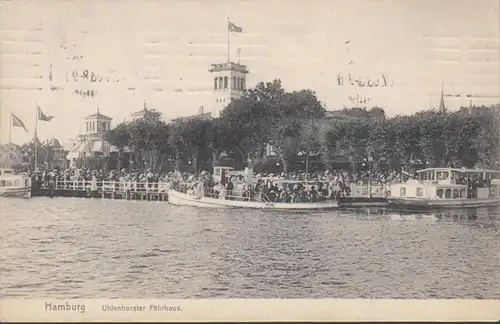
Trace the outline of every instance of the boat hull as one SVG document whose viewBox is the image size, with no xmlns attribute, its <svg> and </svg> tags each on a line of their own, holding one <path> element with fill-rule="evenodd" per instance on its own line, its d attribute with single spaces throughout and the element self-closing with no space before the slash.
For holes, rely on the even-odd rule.
<svg viewBox="0 0 500 324">
<path fill-rule="evenodd" d="M 344 197 L 339 199 L 339 206 L 342 207 L 386 207 L 390 204 L 389 203 L 386 198 L 379 198 L 359 197 Z"/>
<path fill-rule="evenodd" d="M 172 205 L 187 206 L 206 208 L 242 208 L 257 209 L 280 210 L 317 210 L 334 209 L 338 208 L 338 204 L 336 201 L 309 203 L 270 203 L 249 201 L 231 200 L 213 198 L 203 197 L 199 198 L 199 197 L 182 193 L 176 191 L 170 190 L 168 194 L 168 200 Z"/>
<path fill-rule="evenodd" d="M 0 197 L 15 197 L 30 198 L 31 196 L 31 188 L 1 188 L 0 191 Z"/>
<path fill-rule="evenodd" d="M 396 206 L 400 207 L 423 208 L 473 208 L 495 206 L 500 206 L 500 198 L 490 199 L 475 199 L 453 200 L 442 200 L 422 199 L 400 198 L 389 198 L 389 203 Z"/>
</svg>

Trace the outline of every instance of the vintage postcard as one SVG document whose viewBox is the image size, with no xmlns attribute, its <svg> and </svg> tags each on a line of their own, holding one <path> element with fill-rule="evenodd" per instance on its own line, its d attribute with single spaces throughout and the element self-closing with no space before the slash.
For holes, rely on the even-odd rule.
<svg viewBox="0 0 500 324">
<path fill-rule="evenodd" d="M 263 321 L 463 321 L 500 319 L 500 3 L 496 0 L 291 0 L 123 0 L 0 0 L 0 321 Z"/>
</svg>

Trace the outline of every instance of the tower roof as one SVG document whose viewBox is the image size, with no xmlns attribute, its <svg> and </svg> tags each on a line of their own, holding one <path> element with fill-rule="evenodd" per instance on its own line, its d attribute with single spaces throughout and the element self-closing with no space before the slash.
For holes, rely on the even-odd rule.
<svg viewBox="0 0 500 324">
<path fill-rule="evenodd" d="M 97 106 L 97 113 L 90 115 L 84 118 L 86 119 L 84 120 L 93 119 L 110 120 L 112 120 L 113 119 L 109 117 L 102 114 L 100 114 L 99 109 Z"/>
<path fill-rule="evenodd" d="M 225 62 L 227 63 L 211 64 L 211 65 L 209 70 L 207 71 L 212 72 L 232 71 L 236 71 L 242 73 L 249 73 L 245 65 L 238 64 L 233 62 Z"/>
</svg>

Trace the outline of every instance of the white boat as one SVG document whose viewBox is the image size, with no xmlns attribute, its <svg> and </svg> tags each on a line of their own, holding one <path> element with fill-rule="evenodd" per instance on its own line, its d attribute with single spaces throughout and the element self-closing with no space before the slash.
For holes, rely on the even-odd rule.
<svg viewBox="0 0 500 324">
<path fill-rule="evenodd" d="M 391 193 L 388 199 L 389 203 L 400 207 L 419 208 L 456 208 L 493 206 L 500 205 L 500 172 L 494 170 L 478 169 L 431 168 L 421 170 L 417 171 L 417 179 L 411 179 L 404 183 L 391 185 Z"/>
<path fill-rule="evenodd" d="M 13 169 L 8 169 L 2 168 L 0 171 L 0 197 L 30 197 L 31 193 L 31 181 L 30 177 L 15 174 Z"/>
<path fill-rule="evenodd" d="M 174 205 L 208 208 L 237 208 L 260 209 L 283 210 L 319 210 L 334 209 L 338 208 L 338 202 L 334 200 L 308 203 L 295 203 L 273 202 L 263 200 L 259 201 L 240 200 L 236 197 L 232 200 L 220 198 L 202 197 L 192 194 L 183 193 L 173 190 L 169 190 L 168 195 L 168 202 Z"/>
</svg>

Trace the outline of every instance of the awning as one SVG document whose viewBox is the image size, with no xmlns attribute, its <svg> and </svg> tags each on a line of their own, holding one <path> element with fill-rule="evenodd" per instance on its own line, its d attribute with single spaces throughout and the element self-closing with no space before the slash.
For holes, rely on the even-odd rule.
<svg viewBox="0 0 500 324">
<path fill-rule="evenodd" d="M 80 144 L 75 145 L 67 155 L 66 154 L 66 159 L 70 160 L 75 159 L 79 157 L 79 150 L 82 145 L 82 143 L 78 143 Z"/>
<path fill-rule="evenodd" d="M 95 143 L 94 141 L 92 148 L 92 152 L 103 152 L 103 145 L 102 141 L 96 141 Z"/>
<path fill-rule="evenodd" d="M 82 143 L 78 150 L 79 153 L 90 153 L 90 142 L 86 141 L 87 142 Z"/>
</svg>

